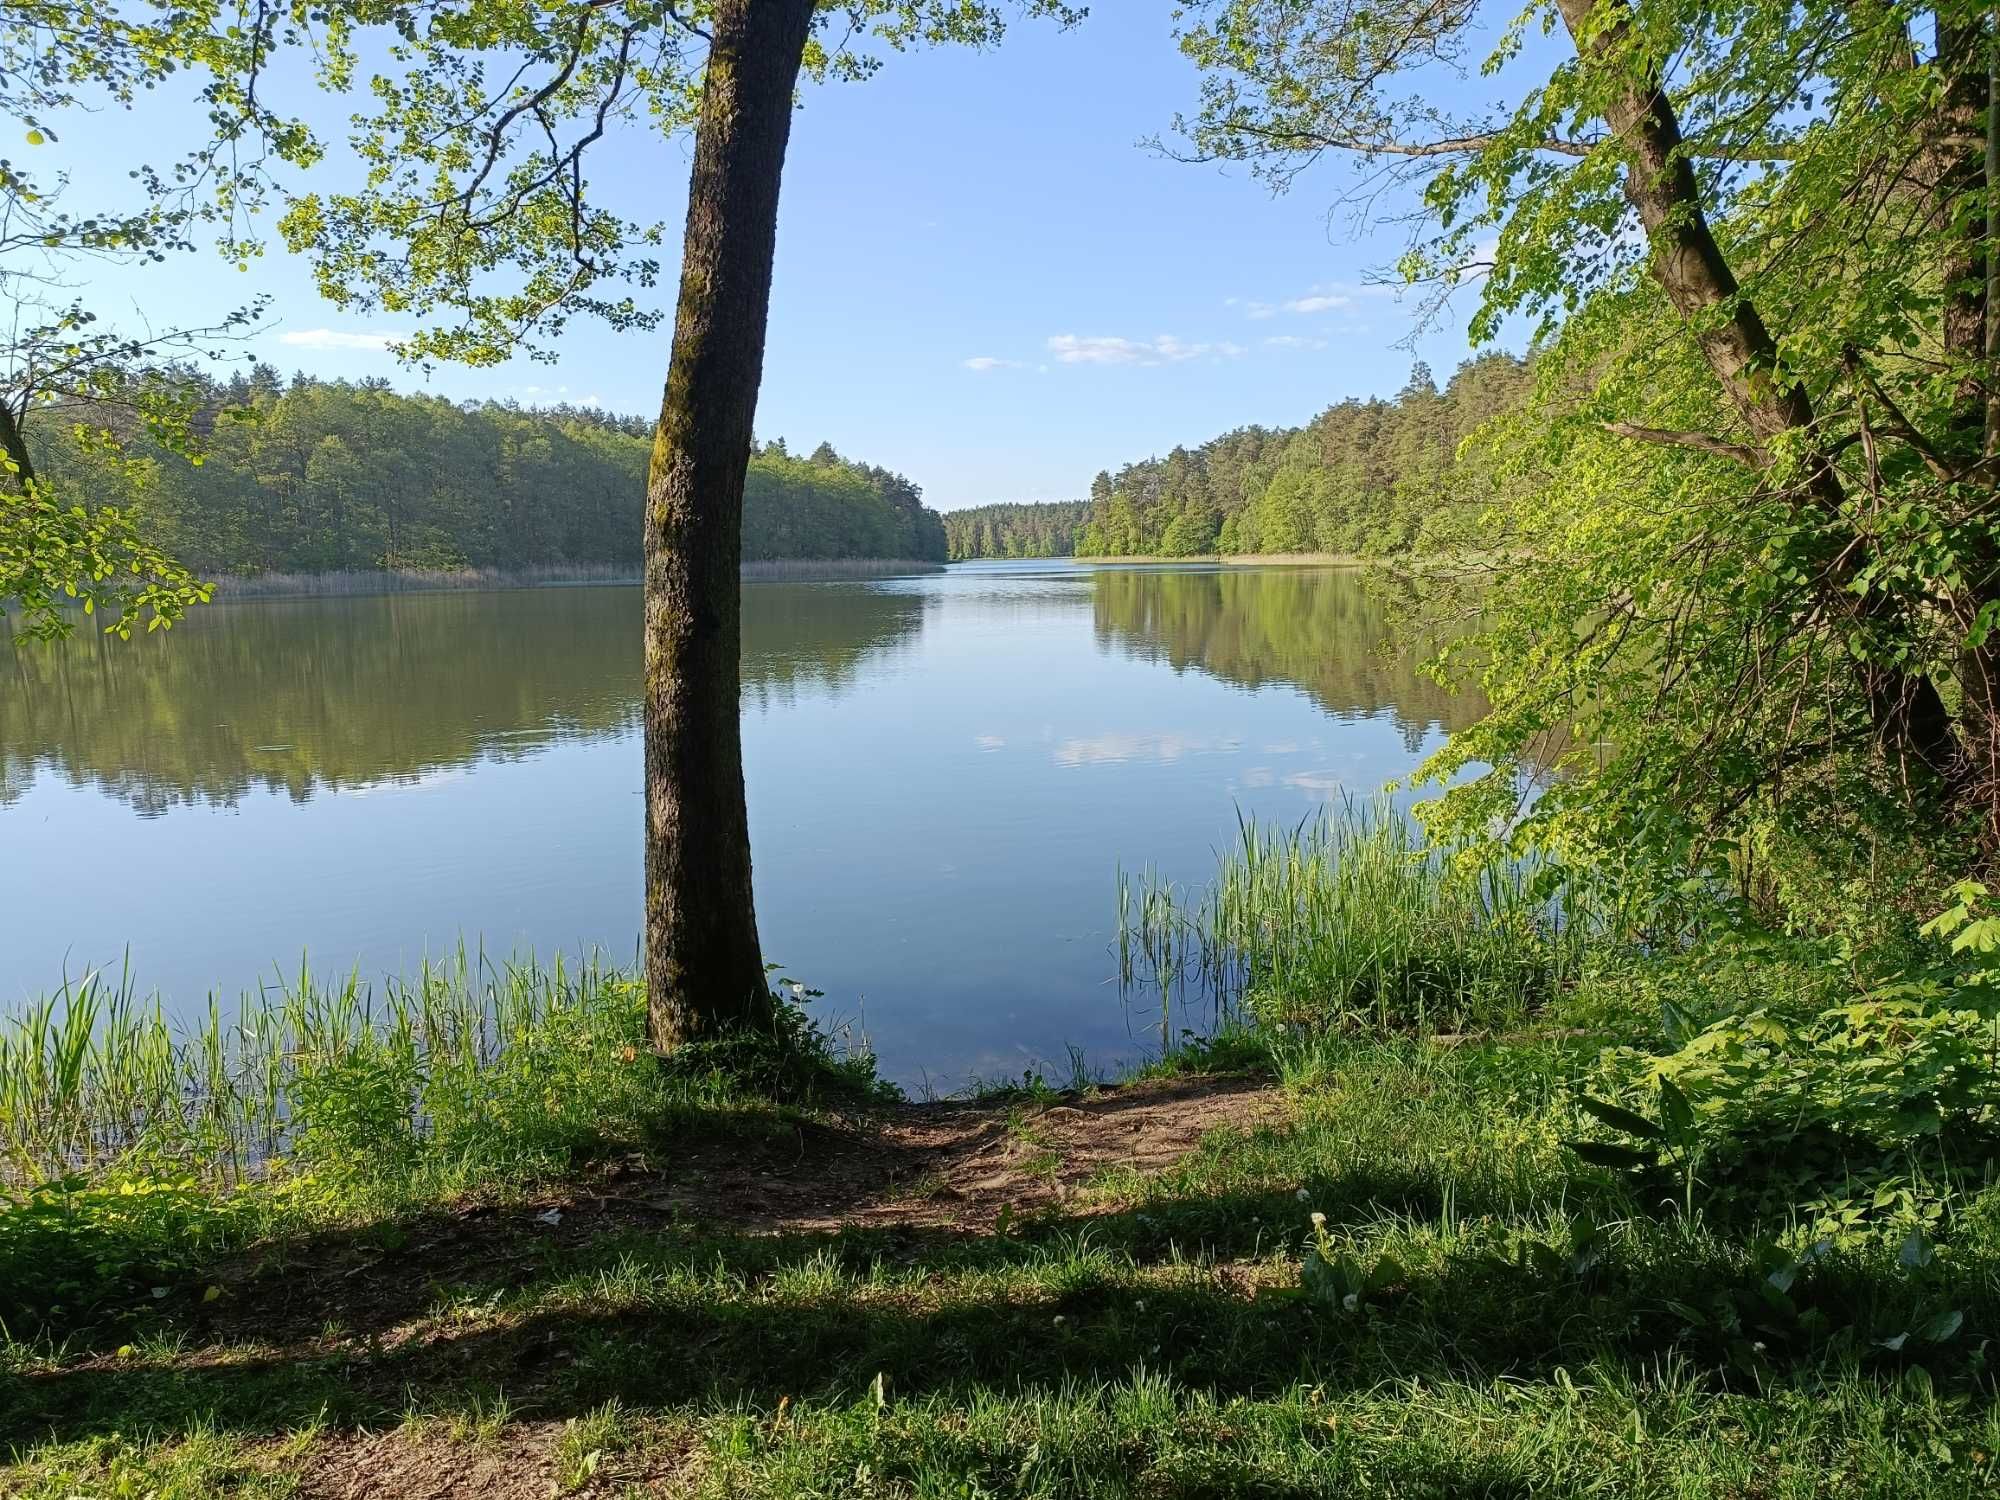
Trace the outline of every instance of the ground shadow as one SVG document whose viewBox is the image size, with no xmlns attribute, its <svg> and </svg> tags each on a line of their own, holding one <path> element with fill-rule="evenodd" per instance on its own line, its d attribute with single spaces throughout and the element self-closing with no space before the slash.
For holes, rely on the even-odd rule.
<svg viewBox="0 0 2000 1500">
<path fill-rule="evenodd" d="M 504 1396 L 515 1414 L 556 1422 L 616 1399 L 633 1408 L 773 1408 L 782 1400 L 862 1400 L 880 1376 L 899 1397 L 963 1400 L 982 1390 L 1062 1390 L 1124 1380 L 1141 1367 L 1217 1397 L 1269 1398 L 1300 1385 L 1359 1392 L 1393 1380 L 1472 1383 L 1552 1380 L 1557 1370 L 1616 1363 L 1640 1381 L 1670 1360 L 1740 1387 L 1810 1386 L 1821 1378 L 1831 1329 L 1953 1306 L 1973 1329 L 2000 1326 L 2000 1267 L 1941 1260 L 1918 1287 L 1835 1257 L 1806 1268 L 1790 1290 L 1791 1322 L 1758 1329 L 1757 1275 L 1722 1257 L 1680 1263 L 1669 1279 L 1647 1248 L 1609 1249 L 1585 1265 L 1466 1251 L 1399 1274 L 1349 1307 L 1300 1292 L 1290 1258 L 1269 1258 L 1274 1226 L 1300 1218 L 1287 1193 L 1237 1193 L 1166 1199 L 1110 1214 L 1045 1214 L 998 1236 L 923 1225 L 770 1234 L 629 1221 L 611 1208 L 570 1214 L 562 1224 L 406 1221 L 399 1248 L 385 1248 L 384 1226 L 299 1243 L 215 1300 L 165 1318 L 138 1357 L 108 1349 L 17 1378 L 0 1406 L 0 1441 L 18 1444 L 206 1422 L 222 1433 L 262 1436 L 317 1422 L 339 1429 L 383 1426 L 411 1410 L 454 1410 Z M 1875 1326 L 1855 1326 L 1839 1359 L 1872 1359 L 1890 1369 L 1919 1356 L 1949 1380 L 1977 1341 L 1893 1351 L 1874 1346 Z M 1381 1204 L 1421 1203 L 1430 1184 L 1378 1170 L 1371 1184 Z M 1766 1346 L 1752 1371 L 1736 1366 L 1736 1346 L 1755 1333 Z M 158 1358 L 163 1339 L 183 1352 Z"/>
</svg>

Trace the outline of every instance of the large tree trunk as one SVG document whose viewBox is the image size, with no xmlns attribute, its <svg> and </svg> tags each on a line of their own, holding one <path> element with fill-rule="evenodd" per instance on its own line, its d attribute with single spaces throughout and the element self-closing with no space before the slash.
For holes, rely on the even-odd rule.
<svg viewBox="0 0 2000 1500">
<path fill-rule="evenodd" d="M 1808 434 L 1806 450 L 1812 452 L 1813 406 L 1803 387 L 1779 382 L 1776 344 L 1753 302 L 1743 295 L 1710 225 L 1691 163 L 1683 150 L 1678 117 L 1658 75 L 1630 78 L 1604 101 L 1604 116 L 1629 156 L 1623 189 L 1649 235 L 1652 274 L 1695 335 L 1704 358 L 1744 425 L 1765 445 L 1792 431 Z M 1948 783 L 1960 780 L 1964 763 L 1938 686 L 1928 677 L 1866 662 L 1859 668 L 1878 738 L 1891 754 L 1913 758 Z M 1556 0 L 1566 26 L 1584 59 L 1606 59 L 1625 39 L 1622 21 L 1592 30 L 1591 19 L 1601 0 Z M 1838 512 L 1845 490 L 1831 463 L 1810 460 L 1804 494 L 1829 515 Z M 1850 594 L 1839 564 L 1833 563 L 1823 586 L 1834 607 L 1866 615 L 1870 601 Z"/>
<path fill-rule="evenodd" d="M 1776 365 L 1776 345 L 1755 306 L 1739 295 L 1739 286 L 1710 228 L 1691 163 L 1683 152 L 1677 115 L 1657 80 L 1632 80 L 1605 102 L 1604 117 L 1625 147 L 1630 160 L 1624 190 L 1647 232 L 1652 252 L 1651 272 L 1684 320 L 1695 325 L 1702 354 L 1745 425 L 1763 442 L 1811 424 L 1813 412 L 1805 393 L 1795 385 L 1781 387 L 1772 378 Z M 1586 26 L 1599 0 L 1558 0 L 1560 12 L 1580 54 L 1587 58 L 1608 54 L 1623 37 L 1621 25 L 1590 33 Z M 1814 478 L 1815 490 L 1832 483 L 1829 499 L 1839 502 L 1837 479 L 1825 470 Z M 1726 309 L 1723 318 L 1710 316 L 1716 308 Z"/>
<path fill-rule="evenodd" d="M 672 357 L 649 475 L 645 525 L 646 966 L 651 1036 L 660 1051 L 765 1021 L 772 1014 L 755 919 L 740 734 L 740 561 L 743 494 L 766 336 L 781 174 L 813 0 L 723 0 L 717 5 L 697 131 Z"/>
<path fill-rule="evenodd" d="M 1925 227 L 1943 246 L 1936 265 L 1942 301 L 1939 332 L 1943 354 L 1961 371 L 1946 430 L 1935 442 L 1947 468 L 1970 481 L 1988 449 L 1988 402 L 1984 377 L 1990 379 L 1988 322 L 1992 231 L 1984 196 L 1990 155 L 1991 41 L 1985 24 L 1958 25 L 1941 16 L 1935 20 L 1934 61 L 1944 85 L 1927 141 L 1914 159 L 1912 176 L 1924 193 Z M 1961 692 L 1956 778 L 1962 799 L 1978 811 L 1988 857 L 2000 855 L 2000 641 L 1990 639 L 1963 647 L 1956 671 Z M 1986 545 L 1967 557 L 1963 584 L 1940 602 L 1950 618 L 1965 631 L 2000 599 L 2000 555 Z"/>
<path fill-rule="evenodd" d="M 1991 380 L 1989 320 L 1992 238 L 1985 198 L 1993 122 L 1987 118 L 1992 91 L 1993 45 L 1988 29 L 1980 25 L 1955 26 L 1940 19 L 1935 29 L 1935 54 L 1946 85 L 1934 127 L 1937 142 L 1919 157 L 1918 176 L 1928 190 L 1931 225 L 1942 237 L 1944 249 L 1938 268 L 1943 298 L 1940 334 L 1944 355 L 1962 370 L 1947 436 L 1939 445 L 1955 469 L 1972 470 L 1988 451 L 1988 398 L 1981 371 Z M 1961 694 L 1959 777 L 1967 800 L 1979 810 L 1988 856 L 2000 856 L 2000 641 L 1990 637 L 1961 651 L 1958 672 Z M 1969 559 L 1964 588 L 1949 604 L 1960 628 L 1969 630 L 1984 610 L 2000 602 L 2000 556 L 1989 546 Z"/>
<path fill-rule="evenodd" d="M 1940 332 L 1946 358 L 1976 367 L 1986 354 L 1987 228 L 1984 201 L 1990 42 L 1984 26 L 1953 26 L 1940 19 L 1935 28 L 1935 52 L 1946 86 L 1935 124 L 1936 144 L 1922 154 L 1917 170 L 1930 194 L 1930 217 L 1947 245 L 1939 269 L 1944 298 Z M 1980 457 L 1984 442 L 1985 394 L 1982 384 L 1969 373 L 1960 382 L 1947 454 L 1956 461 L 1970 462 Z"/>
</svg>

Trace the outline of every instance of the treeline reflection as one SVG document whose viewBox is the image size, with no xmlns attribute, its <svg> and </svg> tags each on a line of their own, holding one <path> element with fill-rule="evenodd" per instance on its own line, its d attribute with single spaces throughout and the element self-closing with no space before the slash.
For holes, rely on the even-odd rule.
<svg viewBox="0 0 2000 1500">
<path fill-rule="evenodd" d="M 55 648 L 0 639 L 0 805 L 19 800 L 41 774 L 96 788 L 151 816 L 181 805 L 234 806 L 252 791 L 278 792 L 302 803 L 322 792 L 409 781 L 483 760 L 522 758 L 556 743 L 611 739 L 640 729 L 640 594 L 635 587 L 592 587 L 261 602 L 203 610 L 168 636 L 118 644 L 85 629 Z M 851 687 L 869 659 L 913 639 L 931 602 L 922 594 L 844 585 L 759 583 L 745 589 L 744 692 L 746 707 Z"/>
<path fill-rule="evenodd" d="M 1169 664 L 1177 671 L 1195 670 L 1251 690 L 1276 683 L 1298 686 L 1326 711 L 1339 716 L 1390 716 L 1413 754 L 1430 732 L 1464 729 L 1486 710 L 1478 694 L 1448 692 L 1417 669 L 1430 645 L 1407 639 L 1398 629 L 1386 580 L 1355 569 L 1217 569 L 1203 571 L 1134 569 L 1103 570 L 1095 576 L 1094 628 L 1101 647 Z"/>
</svg>

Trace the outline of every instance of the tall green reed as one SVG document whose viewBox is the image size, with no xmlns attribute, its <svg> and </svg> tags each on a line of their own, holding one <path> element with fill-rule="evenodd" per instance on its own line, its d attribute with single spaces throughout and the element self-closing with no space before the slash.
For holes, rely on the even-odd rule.
<svg viewBox="0 0 2000 1500">
<path fill-rule="evenodd" d="M 460 949 L 452 958 L 375 988 L 351 973 L 343 982 L 322 983 L 307 970 L 246 996 L 231 1015 L 212 997 L 204 1013 L 177 1027 L 156 998 L 140 998 L 129 972 L 92 971 L 0 1021 L 0 1177 L 23 1184 L 121 1165 L 155 1172 L 171 1169 L 222 1185 L 240 1182 L 282 1155 L 333 1168 L 389 1167 L 419 1151 L 463 1161 L 498 1152 L 554 1158 L 581 1148 L 643 1107 L 634 1064 L 644 1051 L 644 1001 L 638 981 L 590 956 L 577 964 L 494 963 Z"/>
<path fill-rule="evenodd" d="M 1245 1011 L 1267 1026 L 1312 1030 L 1342 1025 L 1449 1028 L 1500 1023 L 1532 1011 L 1572 977 L 1597 927 L 1574 891 L 1545 892 L 1526 864 L 1466 866 L 1426 840 L 1409 817 L 1385 799 L 1369 803 L 1344 802 L 1287 827 L 1240 816 L 1237 843 L 1220 856 L 1215 879 L 1194 895 L 1147 872 L 1120 880 L 1119 956 L 1124 988 L 1158 995 L 1169 1047 L 1175 1005 L 1185 1014 L 1199 997 L 1222 1016 Z"/>
</svg>

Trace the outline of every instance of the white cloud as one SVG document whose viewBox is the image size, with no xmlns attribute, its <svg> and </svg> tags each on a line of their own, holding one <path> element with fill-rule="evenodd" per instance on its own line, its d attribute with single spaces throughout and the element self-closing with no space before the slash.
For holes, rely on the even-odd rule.
<svg viewBox="0 0 2000 1500">
<path fill-rule="evenodd" d="M 1053 757 L 1056 764 L 1067 768 L 1145 760 L 1172 765 L 1188 755 L 1208 753 L 1234 753 L 1240 749 L 1241 740 L 1233 735 L 1220 737 L 1176 732 L 1158 733 L 1131 733 L 1112 731 L 1100 735 L 1067 739 L 1054 746 Z"/>
<path fill-rule="evenodd" d="M 1296 315 L 1313 315 L 1353 307 L 1358 297 L 1375 294 L 1376 288 L 1335 282 L 1314 285 L 1300 295 L 1280 301 L 1267 301 L 1247 299 L 1231 299 L 1229 305 L 1241 306 L 1247 318 L 1258 320 L 1270 319 L 1281 313 Z"/>
<path fill-rule="evenodd" d="M 317 329 L 285 331 L 279 335 L 279 342 L 289 347 L 323 351 L 355 351 L 384 352 L 389 344 L 406 340 L 410 335 L 398 332 L 347 332 L 318 327 Z"/>
<path fill-rule="evenodd" d="M 1478 281 L 1489 275 L 1499 253 L 1498 235 L 1488 235 L 1478 239 L 1468 247 L 1459 263 L 1453 269 L 1454 278 L 1461 280 Z"/>
<path fill-rule="evenodd" d="M 1331 771 L 1308 771 L 1287 775 L 1283 779 L 1285 785 L 1318 797 L 1329 798 L 1341 792 L 1346 784 L 1339 775 Z"/>
<path fill-rule="evenodd" d="M 1192 342 L 1170 334 L 1163 334 L 1149 340 L 1136 340 L 1122 337 L 1062 334 L 1051 336 L 1047 341 L 1048 350 L 1059 363 L 1075 364 L 1156 366 L 1184 362 L 1210 355 L 1233 359 L 1245 352 L 1242 346 L 1225 341 L 1220 343 Z"/>
<path fill-rule="evenodd" d="M 1000 369 L 1022 368 L 1022 362 L 993 356 L 976 356 L 962 361 L 963 367 L 969 370 L 982 373 Z"/>
<path fill-rule="evenodd" d="M 1071 364 L 1101 364 L 1112 365 L 1144 362 L 1152 352 L 1150 346 L 1124 338 L 1099 336 L 1085 337 L 1072 334 L 1050 336 L 1047 342 L 1048 349 L 1060 362 Z"/>
<path fill-rule="evenodd" d="M 578 404 L 587 408 L 599 409 L 605 406 L 604 398 L 600 395 L 592 394 L 581 398 Z"/>
<path fill-rule="evenodd" d="M 1266 336 L 1261 342 L 1264 348 L 1286 350 L 1322 350 L 1328 347 L 1328 340 L 1324 338 L 1293 335 Z"/>
</svg>

